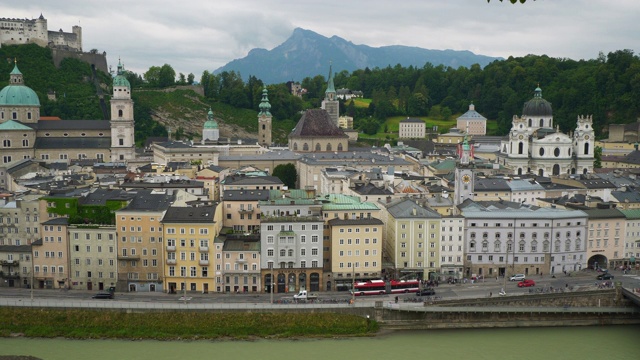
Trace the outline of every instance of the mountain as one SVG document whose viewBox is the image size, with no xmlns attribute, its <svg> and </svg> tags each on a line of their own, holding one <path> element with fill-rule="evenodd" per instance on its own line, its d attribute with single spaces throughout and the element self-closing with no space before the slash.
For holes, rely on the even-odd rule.
<svg viewBox="0 0 640 360">
<path fill-rule="evenodd" d="M 290 38 L 280 45 L 271 50 L 261 49 L 252 49 L 246 57 L 234 60 L 214 71 L 215 75 L 224 71 L 237 71 L 246 79 L 251 75 L 255 76 L 267 84 L 282 83 L 292 80 L 300 81 L 306 77 L 313 77 L 320 74 L 327 77 L 328 65 L 332 61 L 334 71 L 339 72 L 343 70 L 350 72 L 358 69 L 393 66 L 399 64 L 405 67 L 411 66 L 422 67 L 428 62 L 436 66 L 440 64 L 457 68 L 461 66 L 468 67 L 476 63 L 483 67 L 493 61 L 501 58 L 477 55 L 469 51 L 443 50 L 433 50 L 414 47 L 395 45 L 375 48 L 365 45 L 356 45 L 351 42 L 336 36 L 328 38 L 309 30 L 296 28 Z"/>
</svg>

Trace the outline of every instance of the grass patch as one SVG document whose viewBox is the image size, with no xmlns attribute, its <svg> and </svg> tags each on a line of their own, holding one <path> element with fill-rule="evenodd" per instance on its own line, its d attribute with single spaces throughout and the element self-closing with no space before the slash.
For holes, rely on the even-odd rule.
<svg viewBox="0 0 640 360">
<path fill-rule="evenodd" d="M 195 312 L 158 312 L 128 313 L 121 311 L 74 309 L 69 310 L 17 308 L 0 308 L 0 336 L 8 337 L 13 333 L 21 333 L 28 337 L 42 337 L 47 338 L 60 337 L 80 339 L 108 338 L 121 339 L 153 339 L 160 340 L 183 339 L 200 339 L 270 337 L 280 338 L 297 337 L 360 336 L 373 333 L 378 330 L 378 323 L 359 316 L 330 313 L 299 313 Z"/>
</svg>

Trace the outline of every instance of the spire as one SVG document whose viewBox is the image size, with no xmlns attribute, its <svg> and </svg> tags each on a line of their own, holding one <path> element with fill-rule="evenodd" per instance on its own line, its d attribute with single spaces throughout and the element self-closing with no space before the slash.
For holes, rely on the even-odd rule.
<svg viewBox="0 0 640 360">
<path fill-rule="evenodd" d="M 23 83 L 23 75 L 20 71 L 17 66 L 17 58 L 14 58 L 14 67 L 10 74 L 10 85 L 22 85 Z"/>
<path fill-rule="evenodd" d="M 539 83 L 538 86 L 534 91 L 534 97 L 537 98 L 542 98 L 541 92 L 542 92 L 541 88 L 539 87 Z"/>
<path fill-rule="evenodd" d="M 328 82 L 327 88 L 325 92 L 325 98 L 331 98 L 327 95 L 330 94 L 334 94 L 336 93 L 334 84 L 332 68 L 332 63 L 330 63 L 329 77 Z"/>
<path fill-rule="evenodd" d="M 266 87 L 264 87 L 263 90 L 261 102 L 259 106 L 260 111 L 259 116 L 271 116 L 270 111 L 271 106 L 269 102 L 268 95 L 268 91 Z"/>
</svg>

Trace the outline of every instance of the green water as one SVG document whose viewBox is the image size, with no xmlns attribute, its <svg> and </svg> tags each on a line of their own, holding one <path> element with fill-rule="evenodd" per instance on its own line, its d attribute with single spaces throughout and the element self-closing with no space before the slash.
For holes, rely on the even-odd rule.
<svg viewBox="0 0 640 360">
<path fill-rule="evenodd" d="M 120 359 L 160 360 L 167 359 L 256 359 L 264 360 L 277 359 L 331 360 L 336 359 L 383 359 L 388 360 L 421 359 L 516 359 L 520 360 L 537 359 L 611 359 L 615 360 L 640 359 L 640 326 L 609 326 L 603 327 L 492 329 L 452 330 L 398 332 L 369 338 L 304 340 L 213 341 L 133 341 L 0 338 L 0 355 L 32 355 L 46 360 L 69 359 L 113 360 Z"/>
</svg>

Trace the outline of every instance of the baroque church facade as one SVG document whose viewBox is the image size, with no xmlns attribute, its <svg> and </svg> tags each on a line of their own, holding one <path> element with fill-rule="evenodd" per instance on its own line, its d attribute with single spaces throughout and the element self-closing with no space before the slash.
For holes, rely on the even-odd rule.
<svg viewBox="0 0 640 360">
<path fill-rule="evenodd" d="M 547 176 L 569 174 L 585 174 L 593 171 L 595 133 L 593 127 L 592 116 L 578 116 L 575 131 L 568 135 L 561 132 L 557 126 L 554 130 L 552 104 L 542 97 L 542 91 L 539 87 L 535 89 L 534 98 L 526 102 L 523 107 L 522 116 L 513 116 L 512 127 L 507 137 L 501 141 L 500 150 L 497 154 L 497 159 L 500 164 L 511 169 L 513 174 L 520 175 L 529 173 L 541 176 Z"/>
<path fill-rule="evenodd" d="M 135 159 L 133 102 L 131 98 L 131 86 L 126 78 L 123 65 L 119 63 L 117 73 L 113 81 L 113 91 L 111 99 L 111 120 L 44 120 L 40 118 L 40 104 L 37 93 L 24 84 L 23 76 L 16 63 L 10 75 L 10 83 L 0 91 L 0 166 L 5 167 L 12 163 L 26 159 L 49 162 L 68 162 L 73 159 L 95 159 L 99 162 L 124 162 Z"/>
</svg>

